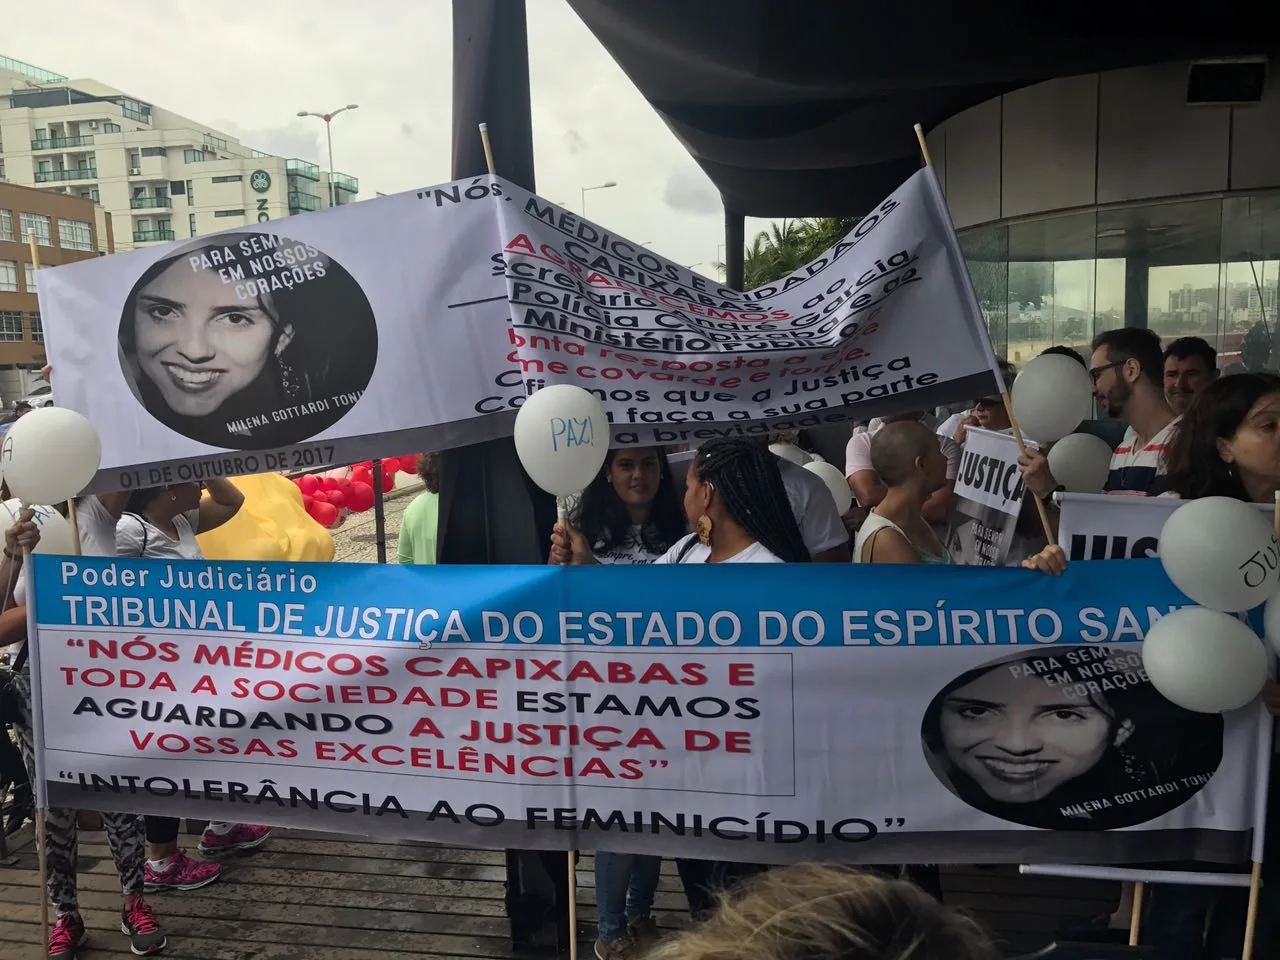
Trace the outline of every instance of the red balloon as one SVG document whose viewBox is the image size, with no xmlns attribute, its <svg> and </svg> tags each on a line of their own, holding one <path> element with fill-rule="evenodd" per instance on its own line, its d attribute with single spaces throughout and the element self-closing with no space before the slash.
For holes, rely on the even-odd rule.
<svg viewBox="0 0 1280 960">
<path fill-rule="evenodd" d="M 309 513 L 314 502 L 313 496 L 305 494 L 304 493 L 302 498 L 304 509 Z"/>
<path fill-rule="evenodd" d="M 338 490 L 345 496 L 349 491 L 353 480 L 345 478 L 340 480 Z"/>
<path fill-rule="evenodd" d="M 339 487 L 339 481 L 335 478 L 326 476 L 319 481 L 321 490 L 328 491 L 337 490 Z"/>
<path fill-rule="evenodd" d="M 362 469 L 371 474 L 373 469 L 373 462 L 370 460 L 366 460 L 354 465 L 353 464 L 353 469 Z"/>
<path fill-rule="evenodd" d="M 296 479 L 296 483 L 304 496 L 313 495 L 320 487 L 320 479 L 313 475 L 307 474 Z"/>
<path fill-rule="evenodd" d="M 382 489 L 384 494 L 392 491 L 395 486 L 395 472 L 384 470 L 382 481 Z"/>
<path fill-rule="evenodd" d="M 341 509 L 345 504 L 345 499 L 343 493 L 339 490 L 332 490 L 327 493 L 327 500 L 329 504 Z"/>
<path fill-rule="evenodd" d="M 357 466 L 353 468 L 350 480 L 353 483 L 361 482 L 372 485 L 372 471 L 362 466 Z"/>
<path fill-rule="evenodd" d="M 364 512 L 372 508 L 375 499 L 373 488 L 369 483 L 357 480 L 352 482 L 351 487 L 345 499 L 345 507 L 354 512 Z"/>
<path fill-rule="evenodd" d="M 409 455 L 400 458 L 401 465 L 400 470 L 408 474 L 416 474 L 420 459 L 418 455 Z"/>
<path fill-rule="evenodd" d="M 336 524 L 338 516 L 338 508 L 329 502 L 316 502 L 313 504 L 313 508 L 311 514 L 314 519 L 324 527 L 329 528 Z"/>
</svg>

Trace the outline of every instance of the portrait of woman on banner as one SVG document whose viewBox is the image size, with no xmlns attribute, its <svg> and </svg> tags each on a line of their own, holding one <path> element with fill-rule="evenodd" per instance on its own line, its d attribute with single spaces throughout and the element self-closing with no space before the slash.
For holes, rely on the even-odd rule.
<svg viewBox="0 0 1280 960">
<path fill-rule="evenodd" d="M 938 779 L 966 804 L 1000 819 L 1032 827 L 1061 830 L 1101 830 L 1132 826 L 1155 819 L 1181 806 L 1207 784 L 1222 760 L 1224 721 L 1220 715 L 1195 713 L 1172 704 L 1157 693 L 1143 672 L 1139 650 L 1070 645 L 1048 652 L 1022 653 L 990 662 L 957 677 L 933 698 L 922 721 L 922 738 L 927 761 Z"/>
<path fill-rule="evenodd" d="M 161 423 L 188 438 L 217 447 L 248 450 L 270 448 L 304 441 L 331 427 L 354 407 L 371 380 L 377 357 L 377 327 L 366 294 L 344 268 L 310 244 L 268 234 L 238 233 L 205 238 L 153 263 L 135 283 L 123 308 L 119 332 L 120 364 L 135 398 Z"/>
</svg>

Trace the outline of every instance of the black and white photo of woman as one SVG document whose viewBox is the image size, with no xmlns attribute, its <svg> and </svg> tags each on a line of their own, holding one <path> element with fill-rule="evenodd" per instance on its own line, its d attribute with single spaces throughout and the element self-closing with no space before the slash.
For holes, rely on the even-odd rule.
<svg viewBox="0 0 1280 960">
<path fill-rule="evenodd" d="M 135 396 L 151 414 L 175 432 L 213 446 L 234 449 L 262 449 L 304 441 L 333 425 L 353 407 L 371 379 L 377 356 L 377 329 L 369 302 L 356 281 L 334 261 L 311 245 L 267 234 L 240 233 L 209 237 L 153 264 L 136 282 L 123 309 L 119 334 L 122 366 Z"/>
<path fill-rule="evenodd" d="M 968 805 L 1007 821 L 1047 829 L 1105 830 L 1145 823 L 1182 805 L 1203 787 L 1221 764 L 1224 724 L 1221 715 L 1197 714 L 1172 704 L 1157 693 L 1142 670 L 1140 653 L 1135 649 L 1071 646 L 1002 658 L 960 675 L 935 696 L 925 713 L 921 731 L 927 760 L 939 780 Z"/>
</svg>

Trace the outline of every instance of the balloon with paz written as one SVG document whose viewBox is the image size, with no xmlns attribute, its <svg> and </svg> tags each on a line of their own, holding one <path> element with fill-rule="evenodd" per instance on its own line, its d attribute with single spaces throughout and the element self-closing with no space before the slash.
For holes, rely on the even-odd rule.
<svg viewBox="0 0 1280 960">
<path fill-rule="evenodd" d="M 101 458 L 101 443 L 97 432 L 83 416 L 66 408 L 49 406 L 32 410 L 12 424 L 0 446 L 0 470 L 13 496 L 27 503 L 57 503 L 76 496 L 87 486 L 98 470 Z"/>
<path fill-rule="evenodd" d="M 825 462 L 811 461 L 802 468 L 822 479 L 835 501 L 837 511 L 842 517 L 852 506 L 852 492 L 842 471 L 830 463 Z"/>
<path fill-rule="evenodd" d="M 40 539 L 33 553 L 59 555 L 78 555 L 69 521 L 53 508 L 49 506 L 30 505 L 34 521 L 40 533 Z M 3 502 L 3 506 L 8 515 L 6 528 L 16 522 L 23 508 L 22 502 L 15 498 Z"/>
<path fill-rule="evenodd" d="M 571 385 L 553 385 L 538 390 L 524 402 L 517 415 L 514 427 L 514 443 L 521 464 L 537 485 L 549 494 L 562 497 L 580 492 L 590 483 L 603 464 L 610 442 L 610 425 L 605 411 L 599 400 L 582 388 Z"/>
<path fill-rule="evenodd" d="M 1034 357 L 1018 374 L 1012 388 L 1011 405 L 1019 426 L 1026 438 L 1042 443 L 1049 443 L 1070 435 L 1092 413 L 1092 383 L 1088 372 L 1081 363 L 1066 356 L 1051 354 Z"/>
<path fill-rule="evenodd" d="M 1112 449 L 1104 440 L 1091 434 L 1076 433 L 1066 436 L 1054 444 L 1047 455 L 1048 465 L 1053 476 L 1068 492 L 1097 494 L 1103 490 L 1109 472 Z"/>
<path fill-rule="evenodd" d="M 1185 503 L 1171 514 L 1161 530 L 1158 552 L 1166 573 L 1177 588 L 1196 603 L 1209 609 L 1232 613 L 1247 611 L 1265 602 L 1280 584 L 1280 545 L 1266 516 L 1250 504 L 1229 497 L 1207 497 Z"/>
<path fill-rule="evenodd" d="M 1267 679 L 1268 657 L 1261 640 L 1247 625 L 1228 614 L 1202 608 L 1185 608 L 1161 617 L 1148 631 L 1142 647 L 1143 666 L 1155 689 L 1172 702 L 1186 709 L 1204 713 L 1219 713 L 1244 707 L 1259 695 Z"/>
</svg>

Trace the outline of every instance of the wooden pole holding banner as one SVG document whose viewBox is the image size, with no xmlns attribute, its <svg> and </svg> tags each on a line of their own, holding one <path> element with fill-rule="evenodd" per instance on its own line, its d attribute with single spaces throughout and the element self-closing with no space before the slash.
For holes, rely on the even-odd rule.
<svg viewBox="0 0 1280 960">
<path fill-rule="evenodd" d="M 1000 394 L 1020 455 L 1027 452 L 1026 444 L 1012 407 L 1007 387 L 1003 383 Z M 1032 494 L 1048 545 L 1055 544 L 1055 537 L 1045 505 L 1041 498 Z M 932 167 L 931 157 L 921 124 L 917 123 L 914 128 L 925 167 Z"/>
<path fill-rule="evenodd" d="M 384 467 L 381 458 L 373 460 L 374 513 L 375 525 L 375 542 L 377 563 L 383 564 L 387 563 L 385 517 L 385 501 L 383 487 Z"/>
<path fill-rule="evenodd" d="M 1140 941 L 1141 924 L 1145 889 L 1145 882 L 1139 881 L 1134 884 L 1130 920 L 1128 945 L 1132 947 L 1138 946 Z"/>
<path fill-rule="evenodd" d="M 567 854 L 567 897 L 569 937 L 569 960 L 578 960 L 577 908 L 576 899 L 576 872 L 577 850 L 570 850 Z M 482 121 L 478 126 L 488 170 L 490 176 L 496 176 L 496 168 L 487 123 Z M 560 524 L 567 523 L 567 504 L 564 497 L 556 497 L 557 519 Z"/>
<path fill-rule="evenodd" d="M 38 859 L 38 893 L 40 904 L 42 943 L 47 945 L 49 941 L 49 918 L 48 869 L 45 806 L 39 803 L 36 809 L 35 825 Z M 27 237 L 32 263 L 33 275 L 40 270 L 38 247 L 34 231 L 28 231 Z M 75 554 L 79 554 L 78 528 L 75 517 L 75 504 L 73 499 L 68 505 Z M 30 552 L 26 551 L 24 557 L 24 565 L 30 567 Z M 34 590 L 34 585 L 28 577 L 27 591 Z M 26 641 L 33 644 L 36 638 L 30 635 Z M 41 717 L 35 722 L 43 722 Z"/>
</svg>

